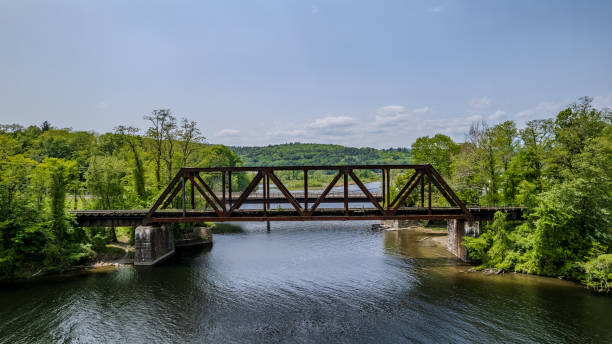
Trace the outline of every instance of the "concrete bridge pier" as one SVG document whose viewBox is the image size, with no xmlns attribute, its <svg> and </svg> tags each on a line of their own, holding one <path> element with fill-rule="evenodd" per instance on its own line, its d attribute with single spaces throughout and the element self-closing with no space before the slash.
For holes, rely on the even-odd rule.
<svg viewBox="0 0 612 344">
<path fill-rule="evenodd" d="M 467 249 L 463 246 L 462 241 L 465 236 L 477 237 L 480 233 L 479 228 L 479 221 L 468 221 L 460 219 L 451 219 L 447 221 L 447 229 L 448 237 L 447 250 L 463 261 L 468 263 Z"/>
<path fill-rule="evenodd" d="M 175 251 L 175 247 L 173 231 L 171 226 L 149 225 L 147 226 L 138 226 L 135 230 L 135 248 L 134 265 L 141 265 L 148 266 L 156 264 L 173 255 Z"/>
</svg>

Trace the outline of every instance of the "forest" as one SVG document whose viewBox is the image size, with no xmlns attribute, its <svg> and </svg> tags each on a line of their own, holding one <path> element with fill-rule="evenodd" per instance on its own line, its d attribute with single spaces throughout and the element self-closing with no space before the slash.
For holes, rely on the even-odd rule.
<svg viewBox="0 0 612 344">
<path fill-rule="evenodd" d="M 483 123 L 473 123 L 464 143 L 456 143 L 442 134 L 417 139 L 411 148 L 414 163 L 430 163 L 439 171 L 465 203 L 481 205 L 518 205 L 526 207 L 524 221 L 516 222 L 507 221 L 502 213 L 498 212 L 493 222 L 482 227 L 482 234 L 476 238 L 467 237 L 464 243 L 471 259 L 484 268 L 551 276 L 580 281 L 599 291 L 610 291 L 612 287 L 612 120 L 610 110 L 593 108 L 592 99 L 585 97 L 559 112 L 554 118 L 529 121 L 519 130 L 514 121 L 506 121 L 490 127 Z"/>
<path fill-rule="evenodd" d="M 37 271 L 60 271 L 94 259 L 105 252 L 105 244 L 116 240 L 114 229 L 79 228 L 68 213 L 68 209 L 147 209 L 182 166 L 240 166 L 241 159 L 226 146 L 207 144 L 195 121 L 184 118 L 179 120 L 167 109 L 155 110 L 144 118 L 150 126 L 141 133 L 139 128 L 119 125 L 112 132 L 99 135 L 92 132 L 56 128 L 46 121 L 40 126 L 25 127 L 15 124 L 0 126 L 0 278 L 27 277 Z M 234 182 L 237 188 L 243 187 L 247 181 L 245 175 L 236 175 Z"/>
<path fill-rule="evenodd" d="M 367 147 L 361 148 L 347 147 L 339 145 L 306 143 L 288 143 L 290 144 L 272 145 L 261 147 L 230 147 L 234 152 L 240 156 L 245 166 L 287 166 L 310 165 L 356 165 L 361 164 L 365 165 L 394 163 L 395 164 L 406 164 L 410 163 L 410 149 L 404 148 L 376 149 Z"/>
<path fill-rule="evenodd" d="M 387 149 L 355 148 L 323 144 L 292 143 L 262 147 L 232 147 L 208 144 L 195 122 L 185 118 L 178 120 L 169 109 L 155 110 L 145 118 L 150 127 L 144 129 L 119 125 L 110 133 L 101 134 L 57 128 L 46 122 L 38 126 L 25 127 L 15 124 L 0 126 L 0 278 L 27 277 L 40 270 L 60 271 L 96 258 L 116 234 L 110 229 L 79 228 L 69 214 L 69 209 L 147 209 L 182 166 L 215 167 L 230 166 L 370 164 L 389 163 L 433 164 L 465 203 L 473 205 L 520 205 L 525 207 L 525 220 L 518 222 L 507 221 L 500 212 L 492 223 L 481 226 L 482 235 L 464 240 L 471 259 L 481 267 L 558 277 L 580 281 L 597 290 L 609 291 L 612 283 L 612 120 L 609 110 L 593 108 L 590 98 L 582 98 L 561 111 L 553 118 L 530 121 L 519 128 L 515 122 L 507 121 L 491 126 L 484 123 L 473 123 L 463 142 L 456 142 L 442 134 L 420 137 L 408 148 Z M 237 174 L 232 182 L 238 189 L 248 184 L 249 176 Z M 280 176 L 291 186 L 299 186 L 300 176 Z M 313 186 L 332 178 L 326 175 L 313 176 Z M 402 174 L 394 177 L 399 186 L 408 175 Z M 377 178 L 375 173 L 366 174 L 361 176 L 366 180 Z"/>
</svg>

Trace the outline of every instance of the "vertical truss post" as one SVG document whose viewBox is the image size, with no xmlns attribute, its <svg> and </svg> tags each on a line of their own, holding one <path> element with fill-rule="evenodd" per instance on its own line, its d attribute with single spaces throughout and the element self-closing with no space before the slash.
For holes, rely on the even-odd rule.
<svg viewBox="0 0 612 344">
<path fill-rule="evenodd" d="M 421 208 L 424 208 L 424 203 L 425 199 L 424 192 L 424 179 L 421 179 L 421 184 L 420 188 L 421 196 Z"/>
<path fill-rule="evenodd" d="M 386 184 L 385 171 L 384 169 L 380 170 L 382 171 L 382 205 L 385 210 L 387 205 L 386 198 Z"/>
<path fill-rule="evenodd" d="M 231 209 L 232 203 L 232 173 L 231 171 L 232 170 L 228 171 L 228 186 L 229 202 L 229 206 Z"/>
<path fill-rule="evenodd" d="M 181 177 L 182 197 L 182 207 L 183 217 L 187 216 L 186 215 L 186 202 L 185 183 L 185 176 L 183 175 L 182 179 Z"/>
<path fill-rule="evenodd" d="M 387 168 L 387 183 L 386 187 L 387 191 L 387 205 L 390 206 L 391 197 L 390 196 L 390 183 L 391 177 L 390 170 L 391 169 Z"/>
<path fill-rule="evenodd" d="M 343 177 L 344 179 L 344 202 L 345 214 L 347 217 L 349 213 L 348 208 L 349 210 L 348 199 L 349 195 L 348 194 L 348 168 L 345 168 Z"/>
<path fill-rule="evenodd" d="M 270 198 L 270 178 L 269 174 L 266 174 L 266 193 L 268 200 L 266 203 L 266 206 L 269 210 L 270 208 L 269 200 Z"/>
<path fill-rule="evenodd" d="M 192 178 L 191 179 L 191 176 L 189 177 L 190 181 L 190 192 L 191 206 L 192 210 L 195 210 L 195 191 Z"/>
<path fill-rule="evenodd" d="M 263 201 L 263 207 L 264 215 L 267 216 L 267 199 L 268 197 L 267 193 L 267 189 L 266 185 L 269 180 L 267 177 L 267 173 L 262 180 Z"/>
<path fill-rule="evenodd" d="M 428 194 L 429 192 L 428 201 L 428 214 L 431 214 L 432 210 L 432 188 L 431 175 L 429 174 L 427 174 L 428 184 Z"/>
<path fill-rule="evenodd" d="M 304 211 L 307 212 L 308 210 L 308 170 L 306 169 L 303 170 L 304 174 L 304 195 L 303 193 L 304 199 Z"/>
<path fill-rule="evenodd" d="M 226 176 L 225 171 L 222 171 L 222 208 L 224 212 L 227 210 L 226 207 Z"/>
</svg>

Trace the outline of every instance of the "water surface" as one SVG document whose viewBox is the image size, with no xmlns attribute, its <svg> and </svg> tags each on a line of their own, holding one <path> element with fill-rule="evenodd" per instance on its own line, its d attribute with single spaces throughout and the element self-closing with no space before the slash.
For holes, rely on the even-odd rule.
<svg viewBox="0 0 612 344">
<path fill-rule="evenodd" d="M 594 294 L 572 283 L 547 278 L 519 275 L 494 276 L 465 272 L 469 267 L 462 265 L 429 240 L 417 241 L 428 235 L 408 231 L 374 232 L 370 230 L 371 222 L 273 223 L 271 233 L 266 233 L 265 224 L 247 224 L 245 234 L 216 235 L 212 249 L 183 253 L 162 265 L 151 268 L 127 267 L 114 271 L 0 286 L 0 343 L 70 343 L 127 342 L 131 343 L 204 342 L 218 343 L 267 342 L 345 342 L 490 343 L 494 342 L 603 343 L 612 339 L 612 297 Z"/>
</svg>

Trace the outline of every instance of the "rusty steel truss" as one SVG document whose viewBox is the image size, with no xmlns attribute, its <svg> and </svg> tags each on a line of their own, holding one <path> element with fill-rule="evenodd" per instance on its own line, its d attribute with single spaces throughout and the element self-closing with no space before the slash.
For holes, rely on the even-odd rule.
<svg viewBox="0 0 612 344">
<path fill-rule="evenodd" d="M 144 223 L 150 223 L 223 221 L 301 221 L 324 220 L 397 220 L 420 219 L 461 219 L 472 220 L 473 216 L 445 181 L 431 165 L 356 165 L 352 166 L 300 166 L 256 167 L 182 168 L 176 175 L 145 216 Z M 304 176 L 302 195 L 298 198 L 288 189 L 277 175 L 278 171 L 302 171 Z M 311 192 L 309 197 L 308 180 L 308 171 L 334 171 L 335 176 L 322 192 Z M 374 195 L 357 176 L 356 170 L 380 171 L 382 191 Z M 319 207 L 342 178 L 343 194 L 334 198 L 344 204 L 342 208 L 329 209 Z M 353 181 L 364 195 L 358 199 L 370 201 L 370 208 L 352 208 L 348 206 L 356 200 L 349 192 L 349 180 Z M 232 190 L 232 173 L 249 173 L 254 177 L 242 192 Z M 392 198 L 391 175 L 392 170 L 412 173 L 404 185 L 397 186 Z M 214 174 L 220 179 L 221 189 L 215 192 L 202 176 Z M 435 191 L 441 194 L 448 203 L 447 207 L 432 207 L 432 195 Z M 270 204 L 279 200 L 291 205 L 292 209 L 271 209 Z M 261 202 L 261 209 L 245 209 L 241 208 L 245 203 Z M 196 209 L 196 197 L 201 197 L 210 209 Z M 270 181 L 274 184 L 282 196 L 270 197 Z M 417 201 L 409 205 L 406 201 L 413 192 L 420 189 L 416 196 Z M 262 196 L 255 196 L 255 190 L 261 184 Z M 179 204 L 179 209 L 167 209 L 173 204 Z M 189 203 L 187 201 L 187 192 L 190 192 Z"/>
</svg>

